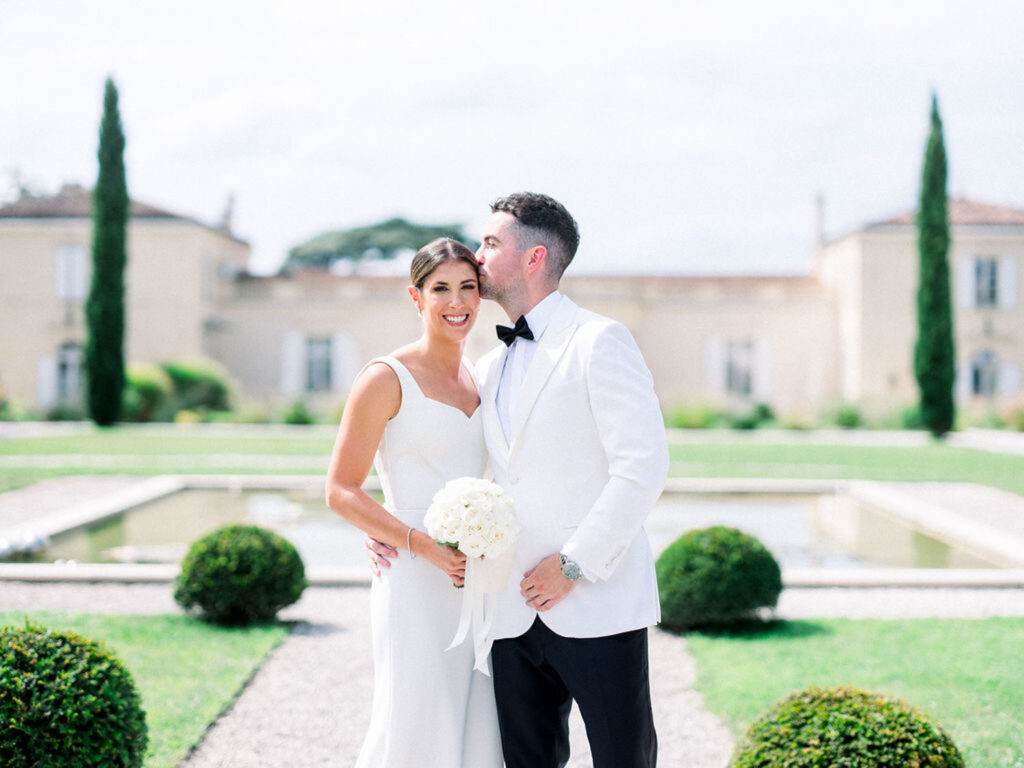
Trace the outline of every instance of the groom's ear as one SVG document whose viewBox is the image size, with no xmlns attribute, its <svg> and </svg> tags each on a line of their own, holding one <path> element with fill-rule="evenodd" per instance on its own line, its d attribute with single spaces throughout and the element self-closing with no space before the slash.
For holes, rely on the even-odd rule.
<svg viewBox="0 0 1024 768">
<path fill-rule="evenodd" d="M 527 274 L 531 275 L 543 267 L 547 254 L 545 246 L 539 245 L 530 249 L 527 261 Z"/>
</svg>

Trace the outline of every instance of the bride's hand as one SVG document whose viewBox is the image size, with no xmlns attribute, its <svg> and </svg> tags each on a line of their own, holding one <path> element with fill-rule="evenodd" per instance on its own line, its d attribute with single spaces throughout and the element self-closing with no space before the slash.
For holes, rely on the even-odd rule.
<svg viewBox="0 0 1024 768">
<path fill-rule="evenodd" d="M 456 586 L 463 586 L 465 579 L 466 555 L 459 550 L 448 546 L 438 544 L 431 539 L 428 551 L 422 553 L 430 562 L 445 572 Z"/>
<path fill-rule="evenodd" d="M 364 540 L 364 545 L 367 551 L 370 570 L 375 577 L 379 578 L 383 570 L 391 567 L 390 558 L 398 558 L 398 549 L 379 541 L 367 535 Z"/>
</svg>

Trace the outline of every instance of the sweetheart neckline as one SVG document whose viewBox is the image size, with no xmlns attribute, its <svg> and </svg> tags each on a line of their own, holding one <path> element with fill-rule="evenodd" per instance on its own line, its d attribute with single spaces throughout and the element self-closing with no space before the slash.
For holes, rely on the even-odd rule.
<svg viewBox="0 0 1024 768">
<path fill-rule="evenodd" d="M 393 356 L 387 356 L 379 360 L 392 360 L 401 366 L 412 381 L 422 398 L 429 401 L 455 410 L 461 413 L 467 420 L 471 420 L 479 411 L 482 405 L 483 401 L 478 388 L 476 388 L 476 381 L 471 368 L 463 362 L 463 366 L 470 372 L 470 377 L 473 382 L 476 389 L 476 393 L 479 401 L 471 414 L 467 414 L 464 410 L 453 404 L 427 396 L 423 390 L 419 382 L 405 364 Z"/>
<path fill-rule="evenodd" d="M 420 393 L 423 399 L 457 411 L 463 415 L 467 420 L 471 420 L 480 411 L 482 404 L 482 398 L 473 410 L 472 414 L 468 414 L 456 405 L 432 398 L 424 394 L 420 388 Z M 416 387 L 419 387 L 418 382 Z"/>
</svg>

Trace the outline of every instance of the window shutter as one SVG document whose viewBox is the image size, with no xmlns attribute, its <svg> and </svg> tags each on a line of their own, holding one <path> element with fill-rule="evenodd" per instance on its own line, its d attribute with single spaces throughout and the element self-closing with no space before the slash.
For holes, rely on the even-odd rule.
<svg viewBox="0 0 1024 768">
<path fill-rule="evenodd" d="M 705 341 L 704 360 L 704 377 L 710 391 L 715 394 L 721 394 L 725 392 L 725 363 L 724 344 L 722 338 L 717 336 L 712 336 Z"/>
<path fill-rule="evenodd" d="M 37 405 L 42 408 L 49 408 L 57 402 L 57 361 L 55 356 L 43 356 L 37 359 L 36 372 L 36 397 Z"/>
<path fill-rule="evenodd" d="M 305 340 L 302 334 L 296 331 L 287 331 L 283 339 L 282 346 L 281 392 L 285 395 L 297 395 L 303 391 L 306 378 Z"/>
<path fill-rule="evenodd" d="M 1016 307 L 1018 298 L 1017 265 L 1015 257 L 1011 256 L 1004 256 L 999 259 L 998 266 L 998 276 L 997 281 L 998 301 L 1000 308 L 1011 309 Z"/>
<path fill-rule="evenodd" d="M 754 372 L 753 392 L 755 400 L 762 403 L 770 403 L 772 390 L 771 371 L 771 346 L 769 340 L 761 339 L 755 342 L 754 354 L 755 358 L 754 363 L 755 367 Z"/>
<path fill-rule="evenodd" d="M 975 295 L 976 291 L 975 278 L 975 259 L 970 257 L 960 257 L 957 262 L 957 276 L 956 285 L 957 307 L 964 309 L 969 309 L 975 307 Z"/>
<path fill-rule="evenodd" d="M 1020 394 L 1021 390 L 1021 369 L 1016 363 L 1005 363 L 1000 367 L 998 384 L 999 394 L 1003 397 L 1010 398 L 1014 398 Z"/>
<path fill-rule="evenodd" d="M 971 396 L 971 365 L 968 363 L 958 367 L 955 380 L 955 398 L 957 402 L 962 403 L 967 402 Z"/>
</svg>

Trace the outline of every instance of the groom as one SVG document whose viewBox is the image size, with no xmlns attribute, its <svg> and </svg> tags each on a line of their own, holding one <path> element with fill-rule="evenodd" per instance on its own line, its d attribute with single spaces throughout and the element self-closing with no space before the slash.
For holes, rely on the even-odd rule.
<svg viewBox="0 0 1024 768">
<path fill-rule="evenodd" d="M 504 343 L 478 363 L 485 435 L 495 481 L 514 499 L 521 529 L 512 572 L 525 574 L 518 585 L 513 578 L 499 602 L 492 666 L 506 768 L 557 768 L 569 760 L 568 715 L 574 698 L 586 726 L 595 768 L 647 768 L 656 764 L 656 740 L 649 693 L 647 627 L 660 620 L 659 604 L 651 551 L 642 525 L 664 486 L 668 465 L 665 431 L 651 376 L 633 339 L 623 325 L 578 307 L 558 290 L 560 278 L 575 255 L 580 240 L 576 223 L 564 206 L 544 194 L 518 193 L 494 201 L 478 253 L 482 297 L 495 300 L 516 323 L 513 329 L 498 328 Z"/>
<path fill-rule="evenodd" d="M 656 765 L 657 744 L 650 699 L 646 629 L 661 618 L 653 562 L 643 523 L 665 484 L 668 462 L 665 432 L 651 376 L 632 337 L 623 325 L 578 307 L 558 290 L 560 278 L 576 253 L 579 237 L 576 222 L 563 205 L 544 194 L 516 193 L 493 202 L 478 254 L 482 296 L 496 301 L 516 325 L 497 329 L 503 343 L 478 363 L 485 435 L 494 479 L 514 498 L 520 529 L 512 572 L 515 576 L 499 599 L 491 663 L 506 768 L 559 768 L 569 757 L 568 716 L 574 699 L 585 723 L 595 768 L 649 768 Z"/>
</svg>

